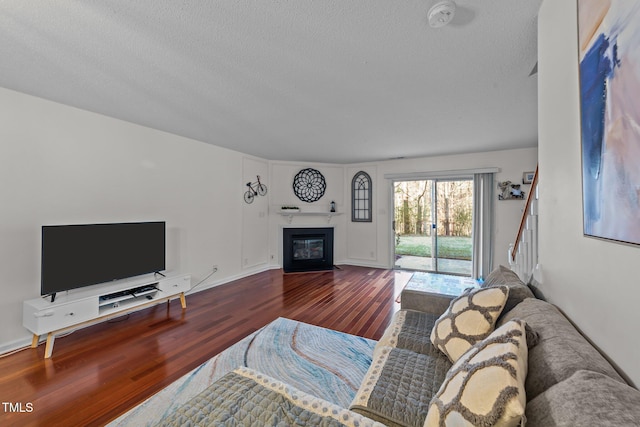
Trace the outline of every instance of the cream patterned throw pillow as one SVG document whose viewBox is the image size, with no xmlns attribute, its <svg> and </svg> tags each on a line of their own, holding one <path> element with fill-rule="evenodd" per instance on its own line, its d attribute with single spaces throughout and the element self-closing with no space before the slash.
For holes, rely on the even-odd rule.
<svg viewBox="0 0 640 427">
<path fill-rule="evenodd" d="M 452 366 L 438 392 L 431 401 L 424 426 L 517 426 L 524 418 L 526 399 L 524 385 L 527 373 L 528 353 L 525 332 L 525 322 L 515 318 L 497 329 L 488 337 L 475 345 Z"/>
<path fill-rule="evenodd" d="M 436 322 L 431 332 L 431 342 L 454 363 L 472 346 L 477 342 L 487 337 L 494 329 L 496 320 L 500 314 L 507 300 L 510 289 L 506 286 L 495 286 L 497 287 L 475 289 L 471 288 L 464 291 L 462 295 L 452 300 L 447 310 Z"/>
</svg>

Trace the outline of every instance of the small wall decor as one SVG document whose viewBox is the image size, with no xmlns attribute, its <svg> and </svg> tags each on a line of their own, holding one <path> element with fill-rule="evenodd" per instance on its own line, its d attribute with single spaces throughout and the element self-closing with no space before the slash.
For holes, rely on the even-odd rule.
<svg viewBox="0 0 640 427">
<path fill-rule="evenodd" d="M 522 183 L 525 184 L 531 184 L 533 180 L 535 173 L 535 171 L 531 171 L 529 172 L 524 172 L 523 174 Z"/>
<path fill-rule="evenodd" d="M 372 222 L 372 181 L 370 175 L 363 171 L 359 171 L 353 177 L 351 186 L 352 196 L 352 222 Z"/>
<path fill-rule="evenodd" d="M 498 185 L 499 192 L 498 197 L 499 200 L 520 199 L 525 199 L 525 192 L 519 188 L 522 186 L 519 184 L 514 184 L 510 181 L 505 181 L 503 182 L 499 182 Z"/>
<path fill-rule="evenodd" d="M 298 206 L 290 205 L 282 205 L 281 207 L 281 211 L 286 212 L 299 212 L 300 210 Z"/>
<path fill-rule="evenodd" d="M 640 101 L 636 93 L 640 83 L 640 2 L 623 0 L 597 1 L 578 0 L 579 65 L 583 209 L 583 235 L 640 245 L 640 152 L 639 148 L 640 134 Z"/>
<path fill-rule="evenodd" d="M 326 188 L 326 182 L 324 177 L 320 171 L 312 168 L 307 168 L 298 172 L 294 178 L 293 185 L 293 189 L 296 196 L 301 200 L 308 203 L 314 202 L 320 199 L 324 195 Z"/>
<path fill-rule="evenodd" d="M 251 182 L 245 183 L 248 188 L 244 194 L 244 201 L 249 204 L 253 202 L 256 196 L 265 196 L 267 193 L 267 186 L 260 182 L 260 176 L 257 176 L 257 181 L 253 183 Z"/>
</svg>

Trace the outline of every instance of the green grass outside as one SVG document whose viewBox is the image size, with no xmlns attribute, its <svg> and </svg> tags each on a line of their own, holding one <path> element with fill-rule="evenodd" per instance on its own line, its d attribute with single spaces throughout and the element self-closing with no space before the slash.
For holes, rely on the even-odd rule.
<svg viewBox="0 0 640 427">
<path fill-rule="evenodd" d="M 472 254 L 472 242 L 471 237 L 454 237 L 440 236 L 438 239 L 438 254 L 439 258 L 443 258 L 467 260 L 471 260 Z M 432 241 L 430 236 L 410 235 L 401 235 L 399 241 L 395 248 L 396 255 L 407 255 L 427 257 L 431 257 L 431 253 L 432 249 L 431 245 Z"/>
</svg>

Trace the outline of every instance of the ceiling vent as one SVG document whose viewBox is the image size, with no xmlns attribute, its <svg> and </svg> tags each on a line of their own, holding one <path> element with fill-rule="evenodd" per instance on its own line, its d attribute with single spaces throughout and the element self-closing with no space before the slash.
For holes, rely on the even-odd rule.
<svg viewBox="0 0 640 427">
<path fill-rule="evenodd" d="M 430 26 L 434 28 L 439 28 L 444 26 L 448 24 L 453 18 L 455 13 L 456 7 L 455 3 L 450 0 L 442 0 L 444 1 L 439 1 L 431 7 L 428 13 L 428 21 Z"/>
</svg>

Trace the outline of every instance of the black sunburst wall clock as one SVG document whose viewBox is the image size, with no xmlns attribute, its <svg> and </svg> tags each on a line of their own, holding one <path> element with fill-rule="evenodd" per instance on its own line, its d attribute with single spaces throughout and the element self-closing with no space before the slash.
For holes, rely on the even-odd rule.
<svg viewBox="0 0 640 427">
<path fill-rule="evenodd" d="M 293 189 L 296 196 L 301 200 L 309 203 L 317 201 L 324 195 L 326 188 L 326 182 L 324 177 L 320 171 L 312 168 L 307 168 L 298 172 L 294 178 L 293 185 Z"/>
</svg>

